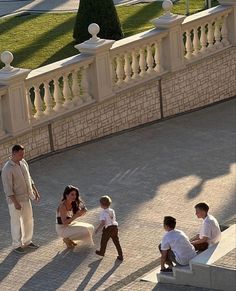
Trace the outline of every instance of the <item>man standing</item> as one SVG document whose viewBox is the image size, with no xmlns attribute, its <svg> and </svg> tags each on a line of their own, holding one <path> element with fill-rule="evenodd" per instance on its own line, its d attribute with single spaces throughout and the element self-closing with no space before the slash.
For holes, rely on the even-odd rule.
<svg viewBox="0 0 236 291">
<path fill-rule="evenodd" d="M 163 224 L 164 228 L 167 232 L 164 236 L 160 245 L 159 244 L 159 249 L 161 253 L 161 272 L 172 272 L 173 263 L 181 265 L 188 265 L 190 260 L 196 256 L 196 253 L 187 236 L 182 230 L 175 229 L 176 223 L 176 218 L 169 216 L 165 216 Z M 168 265 L 168 268 L 165 267 L 165 264 Z"/>
<path fill-rule="evenodd" d="M 221 237 L 221 233 L 220 229 L 219 224 L 215 217 L 209 214 L 208 215 L 209 207 L 206 203 L 202 202 L 195 205 L 196 216 L 203 219 L 203 222 L 201 226 L 199 234 L 194 237 L 191 241 L 192 245 L 196 248 L 194 249 L 198 251 L 203 251 L 207 249 L 209 245 L 211 245 L 215 244 L 219 242 Z"/>
<path fill-rule="evenodd" d="M 29 173 L 29 168 L 27 163 L 24 159 L 24 146 L 17 144 L 12 147 L 12 155 L 8 162 L 4 166 L 2 170 L 2 179 L 4 191 L 6 195 L 6 199 L 8 204 L 10 216 L 12 243 L 15 252 L 20 253 L 25 253 L 24 247 L 28 247 L 34 249 L 39 247 L 32 242 L 33 230 L 33 216 L 31 203 L 30 199 L 38 201 L 40 196 Z"/>
</svg>

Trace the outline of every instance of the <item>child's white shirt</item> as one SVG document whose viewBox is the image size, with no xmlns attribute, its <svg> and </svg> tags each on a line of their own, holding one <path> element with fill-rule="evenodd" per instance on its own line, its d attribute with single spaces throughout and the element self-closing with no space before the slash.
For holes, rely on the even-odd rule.
<svg viewBox="0 0 236 291">
<path fill-rule="evenodd" d="M 106 229 L 109 226 L 114 225 L 118 226 L 118 224 L 116 220 L 115 212 L 114 210 L 110 208 L 105 208 L 107 209 L 103 209 L 100 214 L 100 221 L 105 221 L 105 225 L 104 225 Z"/>
</svg>

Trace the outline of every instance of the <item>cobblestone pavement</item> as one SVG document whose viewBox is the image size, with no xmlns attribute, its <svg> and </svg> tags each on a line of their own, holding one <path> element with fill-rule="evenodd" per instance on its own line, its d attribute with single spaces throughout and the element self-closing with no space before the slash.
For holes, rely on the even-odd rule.
<svg viewBox="0 0 236 291">
<path fill-rule="evenodd" d="M 198 230 L 200 222 L 195 216 L 193 206 L 198 202 L 204 200 L 210 204 L 211 213 L 217 217 L 220 223 L 232 219 L 235 212 L 236 197 L 235 192 L 235 118 L 235 111 L 236 99 L 210 107 L 203 110 L 129 131 L 93 142 L 30 162 L 31 173 L 42 195 L 41 203 L 34 205 L 35 229 L 34 241 L 42 246 L 38 250 L 29 252 L 24 255 L 18 255 L 11 252 L 10 243 L 9 215 L 3 192 L 0 185 L 0 290 L 43 290 L 148 290 L 191 290 L 198 291 L 204 289 L 176 286 L 160 285 L 139 281 L 140 277 L 149 272 L 159 264 L 157 246 L 163 234 L 162 223 L 163 215 L 174 215 L 177 219 L 177 226 L 191 236 Z M 55 232 L 55 210 L 61 198 L 61 194 L 66 184 L 79 186 L 82 197 L 87 203 L 89 212 L 82 220 L 95 224 L 100 210 L 98 206 L 99 197 L 103 194 L 111 194 L 119 223 L 121 244 L 124 250 L 125 260 L 122 264 L 115 262 L 116 255 L 112 243 L 108 245 L 106 256 L 101 260 L 94 253 L 95 247 L 81 245 L 73 251 L 67 251 Z M 100 235 L 95 236 L 95 245 L 98 246 Z"/>
</svg>

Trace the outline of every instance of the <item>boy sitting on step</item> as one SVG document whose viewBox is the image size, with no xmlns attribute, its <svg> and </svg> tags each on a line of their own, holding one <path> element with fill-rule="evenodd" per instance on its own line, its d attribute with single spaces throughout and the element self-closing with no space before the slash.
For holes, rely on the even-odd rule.
<svg viewBox="0 0 236 291">
<path fill-rule="evenodd" d="M 161 244 L 159 245 L 159 249 L 161 253 L 161 272 L 172 272 L 173 263 L 181 265 L 188 265 L 191 259 L 196 256 L 196 253 L 193 246 L 190 242 L 186 234 L 182 230 L 175 229 L 176 223 L 176 218 L 169 216 L 165 216 L 163 224 L 165 229 L 167 233 L 163 237 Z M 169 266 L 166 269 L 165 264 Z"/>
</svg>

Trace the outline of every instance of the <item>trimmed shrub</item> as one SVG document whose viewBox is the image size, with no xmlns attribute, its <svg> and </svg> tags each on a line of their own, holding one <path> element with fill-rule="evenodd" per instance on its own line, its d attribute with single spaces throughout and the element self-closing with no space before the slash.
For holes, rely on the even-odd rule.
<svg viewBox="0 0 236 291">
<path fill-rule="evenodd" d="M 119 39 L 123 38 L 123 34 L 120 23 L 113 0 L 80 0 L 79 8 L 77 14 L 74 28 L 73 37 L 77 44 L 89 39 L 91 36 L 88 32 L 88 26 L 92 23 L 97 23 L 100 27 L 100 31 L 98 35 L 100 38 L 109 39 L 119 40 Z"/>
</svg>

